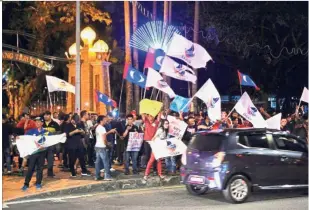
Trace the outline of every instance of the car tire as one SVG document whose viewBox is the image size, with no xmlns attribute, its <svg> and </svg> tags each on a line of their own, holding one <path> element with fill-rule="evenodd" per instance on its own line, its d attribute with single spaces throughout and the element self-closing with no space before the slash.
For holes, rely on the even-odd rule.
<svg viewBox="0 0 309 210">
<path fill-rule="evenodd" d="M 227 201 L 238 204 L 241 203 L 245 202 L 249 197 L 251 194 L 251 182 L 244 176 L 240 175 L 236 175 L 232 177 L 228 182 L 225 189 L 223 191 L 223 195 Z"/>
<path fill-rule="evenodd" d="M 199 187 L 195 185 L 193 185 L 187 184 L 186 187 L 187 190 L 190 194 L 195 195 L 202 195 L 207 193 L 209 189 L 208 186 Z"/>
</svg>

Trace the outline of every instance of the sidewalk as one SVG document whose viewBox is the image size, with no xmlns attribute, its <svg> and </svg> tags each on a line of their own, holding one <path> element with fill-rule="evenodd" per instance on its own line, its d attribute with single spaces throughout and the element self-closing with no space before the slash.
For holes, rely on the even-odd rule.
<svg viewBox="0 0 309 210">
<path fill-rule="evenodd" d="M 88 170 L 92 172 L 92 177 L 80 177 L 80 168 L 78 168 L 78 176 L 75 178 L 70 178 L 70 172 L 65 172 L 58 168 L 58 161 L 55 161 L 56 166 L 54 166 L 54 170 L 55 178 L 47 178 L 47 169 L 44 169 L 43 181 L 41 190 L 36 190 L 35 186 L 35 172 L 30 184 L 30 188 L 25 192 L 21 191 L 24 181 L 24 177 L 13 175 L 8 176 L 6 175 L 2 177 L 3 181 L 3 202 L 27 199 L 41 198 L 53 196 L 53 197 L 58 196 L 87 193 L 101 192 L 105 191 L 127 189 L 132 189 L 148 187 L 155 187 L 173 185 L 179 184 L 180 179 L 179 176 L 169 177 L 165 180 L 161 181 L 158 176 L 150 178 L 146 183 L 142 178 L 145 171 L 141 171 L 139 175 L 123 175 L 124 170 L 123 166 L 114 165 L 113 168 L 117 170 L 111 174 L 114 180 L 109 182 L 105 181 L 94 181 L 94 168 L 88 168 Z"/>
</svg>

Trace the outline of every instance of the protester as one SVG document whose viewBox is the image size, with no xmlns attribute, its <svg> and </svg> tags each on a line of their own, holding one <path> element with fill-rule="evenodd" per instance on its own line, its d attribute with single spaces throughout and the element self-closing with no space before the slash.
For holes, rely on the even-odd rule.
<svg viewBox="0 0 309 210">
<path fill-rule="evenodd" d="M 95 172 L 95 180 L 99 180 L 103 178 L 100 177 L 100 171 L 102 167 L 102 162 L 104 166 L 104 180 L 108 181 L 112 180 L 110 169 L 109 156 L 109 152 L 107 148 L 107 143 L 108 145 L 106 134 L 106 130 L 104 126 L 107 122 L 107 120 L 106 116 L 100 115 L 97 120 L 98 124 L 96 128 L 96 142 L 95 149 L 96 153 Z"/>
<path fill-rule="evenodd" d="M 115 135 L 116 131 L 115 127 L 112 126 L 112 122 L 114 118 L 112 112 L 109 112 L 107 116 L 107 120 L 104 126 L 106 130 L 106 135 L 109 147 L 108 149 L 109 155 L 108 153 L 109 159 L 109 164 L 111 168 L 110 169 L 111 172 L 114 172 L 115 170 L 116 169 L 112 168 L 113 160 L 114 151 L 115 143 Z"/>
<path fill-rule="evenodd" d="M 127 149 L 129 138 L 129 134 L 132 133 L 136 133 L 140 132 L 139 128 L 135 125 L 133 123 L 134 119 L 132 114 L 130 114 L 126 117 L 127 121 L 126 129 L 123 135 L 125 146 L 125 175 L 129 175 L 129 171 L 130 159 L 131 157 L 133 168 L 133 174 L 138 174 L 137 162 L 138 160 L 139 151 L 127 151 Z"/>
<path fill-rule="evenodd" d="M 68 155 L 67 140 L 65 143 L 61 144 L 62 150 L 62 158 L 61 155 L 59 160 L 60 162 L 60 167 L 63 166 L 63 169 L 66 170 L 69 168 L 68 161 L 69 163 L 68 159 L 69 159 Z M 60 126 L 60 129 L 61 133 L 65 133 L 66 127 L 71 121 L 70 115 L 66 114 L 63 117 L 63 122 Z M 61 162 L 62 161 L 64 162 Z"/>
<path fill-rule="evenodd" d="M 47 151 L 47 155 L 48 173 L 48 177 L 49 177 L 53 178 L 55 175 L 53 172 L 54 158 L 54 154 L 57 153 L 59 158 L 60 149 L 61 151 L 61 145 L 60 143 L 54 146 L 48 147 Z M 44 114 L 44 121 L 43 128 L 48 131 L 49 131 L 51 135 L 60 134 L 60 128 L 59 124 L 52 120 L 50 111 L 46 111 Z"/>
<path fill-rule="evenodd" d="M 24 186 L 22 188 L 23 191 L 25 191 L 29 188 L 29 184 L 30 182 L 35 169 L 36 167 L 36 189 L 41 189 L 42 187 L 41 182 L 42 184 L 43 174 L 43 169 L 46 153 L 44 146 L 40 146 L 39 150 L 43 151 L 30 155 L 28 159 L 29 165 L 25 180 Z M 50 134 L 50 132 L 43 128 L 43 124 L 44 120 L 40 117 L 38 117 L 34 120 L 36 120 L 36 126 L 37 128 L 29 130 L 26 134 L 26 135 L 37 136 L 41 136 L 41 138 L 45 138 L 43 137 Z"/>
<path fill-rule="evenodd" d="M 82 170 L 81 175 L 84 176 L 90 176 L 90 173 L 87 171 L 84 156 L 84 147 L 82 141 L 83 136 L 85 132 L 82 128 L 79 122 L 80 120 L 78 115 L 74 114 L 71 121 L 65 128 L 65 132 L 67 135 L 67 144 L 69 159 L 69 166 L 71 174 L 71 177 L 76 177 L 76 173 L 74 166 L 77 159 L 78 159 Z"/>
<path fill-rule="evenodd" d="M 165 140 L 169 137 L 168 136 L 169 121 L 164 119 L 163 124 L 156 132 L 152 139 L 152 141 L 157 140 L 155 139 L 161 140 Z M 150 173 L 150 169 L 154 163 L 155 162 L 155 158 L 154 153 L 151 153 L 151 156 L 148 162 L 145 173 L 144 180 L 147 180 Z M 157 162 L 157 166 L 158 174 L 161 179 L 162 179 L 166 178 L 162 175 L 162 168 L 161 159 L 158 159 Z"/>
<path fill-rule="evenodd" d="M 30 115 L 27 113 L 23 113 L 20 120 L 16 126 L 17 128 L 21 128 L 24 129 L 24 133 L 25 133 L 32 129 L 36 128 L 36 123 L 32 120 L 30 119 Z"/>
<path fill-rule="evenodd" d="M 142 114 L 142 119 L 145 125 L 144 136 L 144 141 L 142 146 L 143 150 L 143 154 L 141 166 L 142 168 L 146 168 L 146 164 L 147 164 L 150 158 L 152 151 L 151 153 L 151 148 L 148 142 L 152 140 L 159 126 L 160 121 L 158 120 L 161 119 L 161 115 L 160 113 L 156 120 L 154 116 Z"/>
<path fill-rule="evenodd" d="M 209 117 L 207 115 L 204 120 L 204 122 L 203 120 L 199 126 L 198 125 L 198 130 L 201 131 L 210 131 L 212 129 L 213 123 L 211 122 Z"/>
<path fill-rule="evenodd" d="M 10 135 L 14 134 L 13 133 L 13 129 L 12 125 L 9 124 L 7 117 L 5 114 L 2 114 L 2 157 L 3 163 L 2 168 L 2 172 L 4 172 L 4 160 L 6 163 L 7 169 L 7 173 L 10 174 L 11 174 L 12 170 L 11 163 L 11 148 Z"/>
</svg>

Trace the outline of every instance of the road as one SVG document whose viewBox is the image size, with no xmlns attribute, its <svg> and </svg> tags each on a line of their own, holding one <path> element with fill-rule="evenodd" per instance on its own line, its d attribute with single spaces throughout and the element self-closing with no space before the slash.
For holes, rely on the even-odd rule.
<svg viewBox="0 0 309 210">
<path fill-rule="evenodd" d="M 308 197 L 300 192 L 262 192 L 254 193 L 250 199 L 246 203 L 237 205 L 228 203 L 225 201 L 220 193 L 211 193 L 201 196 L 194 196 L 187 193 L 186 189 L 182 186 L 174 186 L 172 187 L 128 190 L 103 193 L 91 194 L 57 198 L 40 199 L 29 201 L 13 202 L 4 204 L 4 208 L 20 210 L 39 210 L 70 209 L 74 210 L 78 209 L 97 210 L 119 210 L 123 209 L 128 210 L 140 210 L 144 209 L 149 210 L 186 210 L 190 209 L 195 210 L 249 210 L 303 210 L 308 210 Z"/>
</svg>

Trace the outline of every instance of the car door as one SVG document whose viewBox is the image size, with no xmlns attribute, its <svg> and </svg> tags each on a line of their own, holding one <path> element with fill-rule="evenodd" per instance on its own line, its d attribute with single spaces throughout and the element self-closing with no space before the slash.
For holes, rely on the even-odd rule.
<svg viewBox="0 0 309 210">
<path fill-rule="evenodd" d="M 276 159 L 276 165 L 278 165 L 278 171 L 280 171 L 280 176 L 277 177 L 281 185 L 297 185 L 308 184 L 308 148 L 305 142 L 303 142 L 295 136 L 282 134 L 276 134 L 278 135 L 273 135 L 273 139 L 277 150 L 278 151 Z"/>
<path fill-rule="evenodd" d="M 263 186 L 268 186 L 276 183 L 276 176 L 278 175 L 275 167 L 275 151 L 271 147 L 269 138 L 269 134 L 263 133 L 245 133 L 239 135 L 239 141 L 238 143 L 245 146 L 240 154 L 243 155 L 243 159 L 245 164 L 245 171 L 251 175 L 253 184 Z"/>
</svg>

